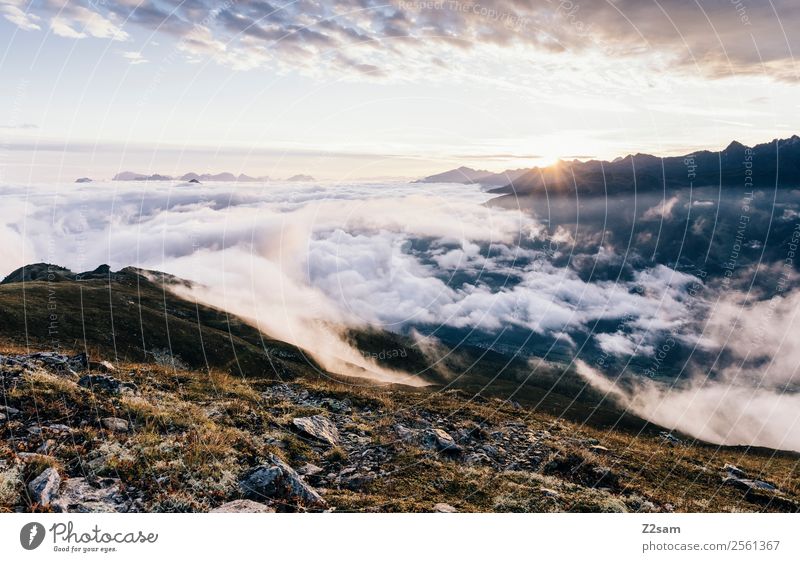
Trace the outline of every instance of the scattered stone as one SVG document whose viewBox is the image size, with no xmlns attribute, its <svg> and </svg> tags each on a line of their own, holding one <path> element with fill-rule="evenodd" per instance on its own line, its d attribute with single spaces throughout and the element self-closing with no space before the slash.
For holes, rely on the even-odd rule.
<svg viewBox="0 0 800 562">
<path fill-rule="evenodd" d="M 216 508 L 210 510 L 210 513 L 273 513 L 276 511 L 267 505 L 246 499 L 240 499 L 225 503 Z"/>
<path fill-rule="evenodd" d="M 603 454 L 608 453 L 609 449 L 603 446 L 599 445 L 593 445 L 589 447 L 589 451 L 596 453 Z"/>
<path fill-rule="evenodd" d="M 309 417 L 293 418 L 293 425 L 300 431 L 305 434 L 330 445 L 335 446 L 339 444 L 340 438 L 337 428 L 330 419 L 322 415 L 316 415 Z"/>
<path fill-rule="evenodd" d="M 449 504 L 445 503 L 438 503 L 434 505 L 433 511 L 439 513 L 457 513 L 458 511 L 457 509 Z"/>
<path fill-rule="evenodd" d="M 438 428 L 432 428 L 424 431 L 422 437 L 422 443 L 426 448 L 433 449 L 450 454 L 458 454 L 462 451 L 460 446 L 458 445 L 450 434 L 443 430 Z"/>
<path fill-rule="evenodd" d="M 552 489 L 544 487 L 540 487 L 540 492 L 544 495 L 548 497 L 558 498 L 560 495 L 558 492 Z"/>
<path fill-rule="evenodd" d="M 298 473 L 288 465 L 274 455 L 270 454 L 268 463 L 254 468 L 245 474 L 239 485 L 244 495 L 250 499 L 257 499 L 270 498 L 284 500 L 304 507 L 319 508 L 326 508 L 328 503 L 312 488 L 303 481 Z"/>
<path fill-rule="evenodd" d="M 116 512 L 126 512 L 130 510 L 130 505 L 122 491 L 119 479 L 112 478 L 102 479 L 94 485 L 84 478 L 77 477 L 66 480 L 64 487 L 59 497 L 52 504 L 54 511 L 64 513 L 93 513 Z"/>
<path fill-rule="evenodd" d="M 56 468 L 50 467 L 46 469 L 28 484 L 28 490 L 30 494 L 32 502 L 43 507 L 49 507 L 54 498 L 57 496 L 59 487 L 61 483 L 61 479 Z"/>
<path fill-rule="evenodd" d="M 7 418 L 6 414 L 0 413 L 0 423 L 5 422 Z"/>
<path fill-rule="evenodd" d="M 104 428 L 112 432 L 125 433 L 129 431 L 129 425 L 127 421 L 121 418 L 113 417 L 102 418 L 101 423 Z"/>
</svg>

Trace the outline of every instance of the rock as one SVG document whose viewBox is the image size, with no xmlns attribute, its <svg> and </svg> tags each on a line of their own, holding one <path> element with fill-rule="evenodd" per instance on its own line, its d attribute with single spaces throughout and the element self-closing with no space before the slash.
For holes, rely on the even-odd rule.
<svg viewBox="0 0 800 562">
<path fill-rule="evenodd" d="M 481 452 L 476 452 L 466 456 L 465 463 L 469 465 L 491 465 L 492 461 L 485 453 Z"/>
<path fill-rule="evenodd" d="M 119 479 L 112 478 L 104 479 L 94 485 L 84 478 L 76 477 L 67 480 L 59 497 L 52 504 L 54 511 L 65 513 L 91 513 L 124 512 L 128 511 L 128 503 L 122 492 Z"/>
<path fill-rule="evenodd" d="M 663 431 L 659 433 L 662 440 L 666 441 L 668 445 L 674 446 L 682 444 L 682 441 L 678 438 L 672 435 L 670 432 Z"/>
<path fill-rule="evenodd" d="M 70 434 L 73 430 L 72 428 L 66 425 L 62 424 L 52 424 L 47 426 L 47 430 L 57 434 Z"/>
<path fill-rule="evenodd" d="M 596 453 L 603 454 L 608 453 L 609 449 L 603 446 L 599 445 L 593 445 L 589 447 L 589 451 Z"/>
<path fill-rule="evenodd" d="M 424 431 L 422 437 L 422 445 L 429 449 L 433 449 L 450 454 L 461 454 L 461 447 L 458 446 L 452 436 L 443 430 L 436 428 L 432 428 Z"/>
<path fill-rule="evenodd" d="M 249 499 L 258 499 L 271 498 L 285 501 L 305 507 L 318 508 L 326 508 L 328 503 L 312 488 L 303 481 L 298 473 L 288 465 L 274 455 L 270 454 L 267 464 L 256 467 L 245 474 L 239 484 L 244 495 Z"/>
<path fill-rule="evenodd" d="M 78 385 L 82 387 L 88 388 L 93 391 L 102 391 L 114 394 L 119 394 L 121 390 L 121 385 L 115 378 L 108 375 L 97 375 L 92 374 L 81 377 L 78 382 Z"/>
<path fill-rule="evenodd" d="M 5 422 L 7 418 L 6 414 L 0 413 L 0 423 Z"/>
<path fill-rule="evenodd" d="M 102 373 L 106 373 L 115 372 L 116 368 L 108 361 L 90 361 L 88 365 L 89 369 L 93 371 L 97 371 Z"/>
<path fill-rule="evenodd" d="M 61 479 L 56 469 L 50 466 L 28 484 L 28 490 L 30 494 L 32 502 L 43 507 L 49 507 L 54 498 L 58 495 L 58 490 L 61 483 Z"/>
<path fill-rule="evenodd" d="M 734 465 L 726 463 L 722 469 L 730 476 L 738 478 L 746 478 L 746 473 Z"/>
<path fill-rule="evenodd" d="M 9 418 L 17 415 L 20 413 L 18 409 L 8 406 L 0 406 L 0 411 L 4 411 L 5 413 Z"/>
<path fill-rule="evenodd" d="M 350 412 L 350 401 L 346 399 L 342 401 L 330 398 L 322 399 L 321 405 L 325 407 L 333 412 L 338 413 L 345 413 Z"/>
<path fill-rule="evenodd" d="M 53 439 L 46 439 L 36 450 L 36 454 L 44 455 L 48 455 L 53 452 L 57 442 Z"/>
<path fill-rule="evenodd" d="M 75 183 L 91 183 L 93 180 L 91 178 L 85 177 L 80 177 L 75 180 Z"/>
<path fill-rule="evenodd" d="M 449 504 L 445 503 L 438 503 L 434 505 L 433 511 L 439 513 L 457 513 L 458 510 Z"/>
<path fill-rule="evenodd" d="M 414 430 L 408 428 L 403 425 L 398 423 L 394 425 L 394 430 L 397 434 L 399 439 L 404 442 L 411 442 L 415 440 L 417 432 Z"/>
<path fill-rule="evenodd" d="M 332 446 L 338 445 L 340 440 L 338 430 L 331 420 L 322 415 L 316 415 L 309 417 L 293 418 L 293 425 L 303 433 Z"/>
<path fill-rule="evenodd" d="M 267 505 L 250 500 L 244 499 L 240 499 L 225 503 L 216 508 L 210 510 L 210 513 L 273 513 L 276 511 Z"/>
<path fill-rule="evenodd" d="M 313 476 L 319 474 L 324 470 L 322 468 L 316 465 L 308 463 L 298 469 L 297 472 L 302 475 L 307 476 Z"/>
<path fill-rule="evenodd" d="M 723 485 L 731 485 L 747 492 L 779 492 L 778 488 L 768 482 L 752 479 L 741 478 L 734 476 L 729 476 L 724 478 L 723 479 Z"/>
<path fill-rule="evenodd" d="M 544 487 L 540 487 L 540 492 L 544 495 L 548 497 L 558 498 L 560 495 L 558 492 L 549 488 Z"/>
<path fill-rule="evenodd" d="M 121 418 L 113 417 L 102 418 L 101 423 L 104 428 L 113 432 L 124 433 L 129 431 L 129 425 L 127 421 Z"/>
<path fill-rule="evenodd" d="M 375 475 L 369 474 L 356 473 L 339 479 L 339 483 L 340 487 L 346 488 L 354 491 L 361 490 L 375 480 Z"/>
</svg>

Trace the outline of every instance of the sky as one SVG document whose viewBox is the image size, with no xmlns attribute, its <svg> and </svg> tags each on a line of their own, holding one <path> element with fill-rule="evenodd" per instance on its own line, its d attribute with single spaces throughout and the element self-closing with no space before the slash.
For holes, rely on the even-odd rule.
<svg viewBox="0 0 800 562">
<path fill-rule="evenodd" d="M 750 145 L 800 132 L 800 70 L 792 55 L 800 50 L 800 3 L 789 1 L 661 1 L 497 0 L 465 1 L 345 0 L 341 2 L 233 0 L 140 1 L 136 0 L 0 0 L 0 182 L 70 182 L 81 175 L 103 180 L 120 171 L 173 174 L 227 171 L 282 178 L 301 173 L 321 179 L 414 178 L 462 165 L 496 171 L 551 163 L 559 158 L 608 158 L 640 152 L 668 155 L 725 147 L 733 138 Z"/>
</svg>

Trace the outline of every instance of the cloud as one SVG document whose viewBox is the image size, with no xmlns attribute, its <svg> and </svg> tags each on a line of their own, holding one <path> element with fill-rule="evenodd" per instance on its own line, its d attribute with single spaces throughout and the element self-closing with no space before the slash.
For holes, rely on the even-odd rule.
<svg viewBox="0 0 800 562">
<path fill-rule="evenodd" d="M 800 451 L 800 394 L 792 394 L 730 381 L 717 381 L 695 377 L 689 382 L 672 385 L 654 382 L 648 379 L 626 380 L 624 385 L 614 381 L 582 361 L 576 361 L 576 367 L 578 372 L 589 384 L 633 413 L 664 427 L 677 430 L 702 440 L 725 445 L 748 445 L 769 447 L 777 449 Z"/>
<path fill-rule="evenodd" d="M 667 200 L 663 200 L 658 204 L 646 210 L 642 217 L 642 220 L 669 220 L 673 217 L 672 212 L 675 206 L 679 201 L 679 197 L 676 195 Z"/>
<path fill-rule="evenodd" d="M 50 30 L 56 35 L 67 38 L 80 39 L 88 37 L 105 38 L 120 41 L 128 40 L 129 35 L 110 19 L 94 11 L 72 3 L 64 3 L 60 8 L 57 14 L 50 19 Z"/>
<path fill-rule="evenodd" d="M 278 4 L 257 0 L 230 1 L 221 3 L 204 0 L 162 2 L 118 0 L 95 3 L 84 0 L 65 2 L 51 0 L 23 12 L 16 2 L 4 4 L 4 16 L 23 29 L 36 29 L 38 19 L 49 19 L 53 32 L 66 37 L 96 37 L 124 39 L 128 36 L 115 22 L 172 35 L 184 53 L 211 59 L 238 70 L 267 66 L 313 73 L 326 72 L 377 79 L 412 76 L 445 69 L 476 68 L 480 55 L 493 58 L 504 52 L 512 59 L 523 53 L 537 53 L 543 57 L 575 54 L 640 61 L 657 70 L 670 68 L 714 78 L 738 74 L 766 74 L 782 80 L 796 81 L 799 76 L 791 54 L 800 50 L 800 39 L 783 31 L 797 27 L 800 10 L 792 0 L 737 5 L 723 1 L 702 6 L 680 0 L 667 0 L 657 3 L 623 0 L 616 2 L 585 2 L 489 0 L 470 2 L 421 2 L 414 0 L 341 0 L 337 2 L 312 2 L 307 0 Z"/>
<path fill-rule="evenodd" d="M 143 64 L 148 62 L 139 51 L 126 51 L 122 53 L 123 58 L 129 61 L 131 65 Z"/>
<path fill-rule="evenodd" d="M 13 2 L 0 2 L 0 11 L 5 19 L 9 21 L 24 31 L 41 30 L 40 26 L 36 22 L 40 21 L 39 16 L 23 10 Z"/>
</svg>

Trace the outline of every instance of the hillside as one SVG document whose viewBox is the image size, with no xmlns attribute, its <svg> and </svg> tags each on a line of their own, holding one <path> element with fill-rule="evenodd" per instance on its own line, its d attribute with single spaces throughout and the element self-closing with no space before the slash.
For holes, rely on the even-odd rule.
<svg viewBox="0 0 800 562">
<path fill-rule="evenodd" d="M 625 414 L 557 369 L 523 385 L 518 382 L 525 366 L 500 355 L 468 349 L 430 376 L 432 385 L 421 388 L 381 385 L 322 371 L 297 348 L 270 338 L 223 312 L 177 298 L 167 289 L 181 279 L 131 268 L 113 272 L 104 267 L 81 275 L 41 263 L 13 273 L 0 286 L 0 509 L 23 511 L 321 511 L 796 511 L 800 485 L 797 453 L 715 446 L 670 433 Z M 419 372 L 429 359 L 392 333 L 363 331 L 351 334 L 354 344 L 371 355 L 390 345 L 409 345 L 406 367 Z"/>
</svg>

